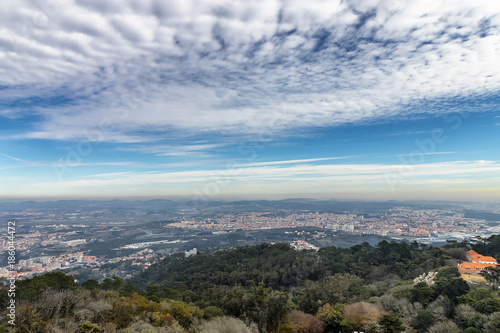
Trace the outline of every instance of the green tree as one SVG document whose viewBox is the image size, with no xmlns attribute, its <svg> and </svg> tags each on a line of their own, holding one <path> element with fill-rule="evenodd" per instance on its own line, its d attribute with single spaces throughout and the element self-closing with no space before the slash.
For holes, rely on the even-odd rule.
<svg viewBox="0 0 500 333">
<path fill-rule="evenodd" d="M 447 296 L 452 303 L 457 303 L 457 298 L 468 293 L 470 288 L 467 282 L 460 278 L 447 278 L 436 282 L 433 288 L 439 296 L 440 295 Z"/>
<path fill-rule="evenodd" d="M 360 292 L 363 291 L 362 286 L 362 280 L 354 275 L 345 273 L 343 274 L 337 274 L 327 277 L 319 282 L 306 281 L 305 286 L 299 291 L 294 300 L 299 309 L 307 313 L 316 313 L 321 306 L 327 303 L 333 304 L 342 303 L 347 303 L 355 295 L 359 296 Z"/>
<path fill-rule="evenodd" d="M 434 298 L 434 291 L 427 283 L 423 282 L 418 282 L 414 287 L 410 289 L 410 301 L 413 302 L 417 302 L 421 303 L 424 307 L 428 305 Z"/>
<path fill-rule="evenodd" d="M 203 309 L 204 315 L 204 319 L 212 319 L 214 318 L 223 316 L 224 314 L 223 310 L 218 307 L 214 306 L 209 306 Z"/>
<path fill-rule="evenodd" d="M 475 304 L 474 308 L 481 313 L 486 314 L 491 314 L 495 312 L 499 312 L 500 310 L 500 301 L 499 299 L 489 298 L 485 298 L 475 303 Z"/>
<path fill-rule="evenodd" d="M 179 323 L 181 326 L 185 327 L 189 327 L 191 324 L 193 318 L 193 314 L 191 311 L 190 307 L 187 303 L 180 301 L 178 301 L 171 305 L 170 309 L 168 311 Z"/>
<path fill-rule="evenodd" d="M 111 279 L 104 279 L 104 280 L 101 285 L 101 288 L 105 290 L 118 290 L 123 284 L 123 279 L 120 278 L 115 276 Z"/>
<path fill-rule="evenodd" d="M 335 332 L 341 330 L 341 325 L 343 318 L 343 304 L 338 304 L 335 306 L 333 306 L 328 303 L 323 306 L 319 308 L 317 314 L 316 312 L 316 317 L 321 320 L 327 332 Z"/>
<path fill-rule="evenodd" d="M 247 308 L 245 312 L 245 316 L 251 321 L 255 322 L 261 332 L 266 331 L 268 323 L 269 303 L 268 304 L 269 299 L 272 289 L 265 287 L 264 283 L 260 282 L 258 287 L 254 289 L 247 301 Z"/>
<path fill-rule="evenodd" d="M 480 301 L 481 300 L 489 298 L 495 298 L 494 291 L 493 291 L 487 288 L 476 288 L 478 289 L 473 289 L 468 292 L 467 294 L 463 295 L 458 298 L 460 303 L 465 304 L 467 304 L 473 307 L 475 307 L 476 303 Z"/>
<path fill-rule="evenodd" d="M 86 289 L 91 290 L 98 288 L 99 288 L 99 282 L 97 280 L 93 279 L 90 279 L 88 280 L 82 284 L 82 287 Z"/>
<path fill-rule="evenodd" d="M 425 310 L 421 310 L 413 320 L 411 324 L 419 333 L 422 333 L 427 331 L 429 327 L 433 325 L 435 321 L 434 317 L 429 311 Z"/>
<path fill-rule="evenodd" d="M 222 308 L 227 315 L 235 317 L 242 317 L 244 313 L 246 313 L 248 305 L 248 299 L 249 297 L 247 291 L 243 287 L 239 286 L 223 289 L 223 295 L 219 306 Z"/>
<path fill-rule="evenodd" d="M 22 280 L 17 282 L 17 285 L 21 299 L 27 300 L 32 302 L 36 300 L 46 289 L 51 289 L 55 291 L 75 290 L 78 286 L 73 277 L 60 272 L 54 273 L 47 273 L 43 275 L 33 277 L 32 279 Z"/>
<path fill-rule="evenodd" d="M 393 314 L 389 313 L 384 315 L 379 319 L 379 323 L 382 327 L 386 333 L 398 333 L 403 331 L 406 330 L 406 327 L 398 316 L 397 316 Z"/>
<path fill-rule="evenodd" d="M 438 271 L 438 272 L 435 278 L 436 280 L 447 279 L 451 279 L 455 278 L 460 277 L 460 273 L 457 267 L 453 266 L 454 267 L 449 266 L 448 267 L 444 267 Z"/>
<path fill-rule="evenodd" d="M 480 274 L 482 276 L 489 282 L 494 286 L 497 286 L 500 281 L 500 266 L 495 266 L 497 267 L 489 266 L 491 267 L 487 267 L 485 271 L 481 271 Z"/>
<path fill-rule="evenodd" d="M 290 299 L 288 293 L 282 292 L 273 292 L 269 295 L 268 302 L 268 310 L 266 315 L 267 319 L 267 325 L 268 330 L 277 328 L 278 333 L 282 321 L 288 312 L 292 310 L 293 304 Z"/>
<path fill-rule="evenodd" d="M 128 282 L 126 283 L 120 287 L 119 292 L 120 296 L 130 297 L 131 295 L 135 293 L 140 294 L 144 294 L 142 290 L 136 286 Z"/>
</svg>

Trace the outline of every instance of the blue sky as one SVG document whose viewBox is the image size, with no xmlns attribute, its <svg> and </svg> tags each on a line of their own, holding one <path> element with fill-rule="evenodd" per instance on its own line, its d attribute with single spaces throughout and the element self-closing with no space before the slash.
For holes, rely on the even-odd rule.
<svg viewBox="0 0 500 333">
<path fill-rule="evenodd" d="M 500 201 L 500 171 L 499 146 L 500 112 L 500 4 L 494 2 L 354 0 L 346 1 L 249 1 L 225 0 L 203 1 L 141 1 L 53 0 L 37 2 L 21 1 L 3 5 L 0 23 L 0 198 L 58 199 L 63 198 L 179 198 L 199 200 L 307 197 L 353 199 L 407 200 L 420 199 Z"/>
</svg>

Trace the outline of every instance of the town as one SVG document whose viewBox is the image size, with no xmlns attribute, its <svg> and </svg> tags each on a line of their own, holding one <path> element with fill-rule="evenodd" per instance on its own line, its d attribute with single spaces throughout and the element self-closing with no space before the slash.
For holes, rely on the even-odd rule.
<svg viewBox="0 0 500 333">
<path fill-rule="evenodd" d="M 66 208 L 41 209 L 31 208 L 0 212 L 4 219 L 17 219 L 18 229 L 15 236 L 18 264 L 15 272 L 9 272 L 5 263 L 0 270 L 0 277 L 13 276 L 20 279 L 59 270 L 86 278 L 102 279 L 113 276 L 128 277 L 149 267 L 171 254 L 199 248 L 203 251 L 211 251 L 234 246 L 257 244 L 263 242 L 286 242 L 298 250 L 316 250 L 323 246 L 342 246 L 341 240 L 347 237 L 358 237 L 355 242 L 360 242 L 374 236 L 373 243 L 384 239 L 431 244 L 462 240 L 475 237 L 487 237 L 500 231 L 497 210 L 482 211 L 464 207 L 428 208 L 399 206 L 367 212 L 359 212 L 351 210 L 336 211 L 314 210 L 264 207 L 240 210 L 234 209 L 225 203 L 221 207 L 202 210 L 177 209 L 163 210 L 153 207 L 136 206 L 123 210 L 111 207 L 82 206 L 74 210 Z M 5 253 L 9 244 L 8 238 L 1 238 L 0 243 L 0 252 Z"/>
</svg>

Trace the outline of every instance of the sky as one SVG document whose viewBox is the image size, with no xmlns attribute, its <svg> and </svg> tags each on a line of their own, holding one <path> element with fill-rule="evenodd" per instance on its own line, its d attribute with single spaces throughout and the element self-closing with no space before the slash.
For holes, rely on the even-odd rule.
<svg viewBox="0 0 500 333">
<path fill-rule="evenodd" d="M 327 0 L 211 0 L 130 1 L 124 0 L 4 0 L 0 14 L 0 199 L 161 198 L 196 200 L 273 199 L 300 197 L 375 200 L 447 200 L 500 201 L 500 64 L 500 2 L 488 0 Z"/>
</svg>

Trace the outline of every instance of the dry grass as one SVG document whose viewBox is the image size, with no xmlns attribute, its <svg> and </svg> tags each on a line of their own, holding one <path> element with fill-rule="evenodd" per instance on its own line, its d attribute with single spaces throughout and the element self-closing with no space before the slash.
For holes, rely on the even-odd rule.
<svg viewBox="0 0 500 333">
<path fill-rule="evenodd" d="M 461 274 L 462 279 L 463 279 L 466 281 L 473 281 L 479 283 L 486 283 L 486 281 L 484 277 L 480 276 L 473 275 L 467 274 Z"/>
</svg>

